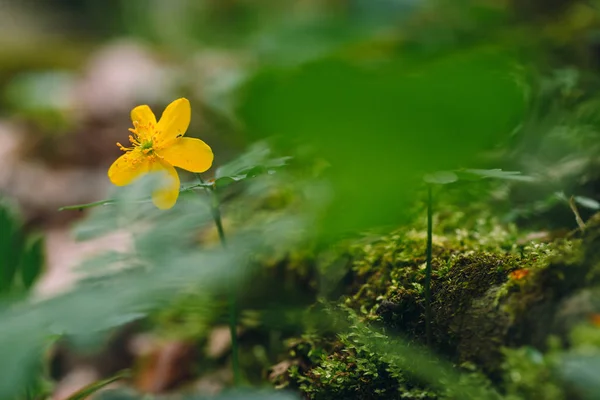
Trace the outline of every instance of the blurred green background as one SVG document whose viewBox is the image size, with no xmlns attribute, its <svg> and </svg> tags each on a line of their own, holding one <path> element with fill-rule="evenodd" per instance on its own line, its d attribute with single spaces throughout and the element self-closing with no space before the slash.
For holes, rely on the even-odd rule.
<svg viewBox="0 0 600 400">
<path fill-rule="evenodd" d="M 139 330 L 204 343 L 215 325 L 223 324 L 223 294 L 230 281 L 239 282 L 246 329 L 259 331 L 247 341 L 246 381 L 259 386 L 266 382 L 265 371 L 278 361 L 283 338 L 308 330 L 300 312 L 317 298 L 339 292 L 336 270 L 314 272 L 318 253 L 339 240 L 366 231 L 383 232 L 423 220 L 424 176 L 435 176 L 437 184 L 461 179 L 443 200 L 462 210 L 487 208 L 499 220 L 525 230 L 577 228 L 568 200 L 573 195 L 584 220 L 600 209 L 600 1 L 561 0 L 52 0 L 0 0 L 0 189 L 6 209 L 2 238 L 4 304 L 0 312 L 0 398 L 35 398 L 59 389 L 49 379 L 48 359 L 69 363 L 45 350 L 66 337 L 82 348 L 98 347 L 125 325 L 141 323 Z M 205 176 L 231 184 L 219 190 L 230 247 L 216 250 L 207 197 L 187 189 L 174 209 L 162 214 L 147 204 L 130 204 L 144 193 L 144 185 L 115 191 L 105 173 L 120 152 L 115 143 L 126 140 L 131 108 L 148 103 L 157 114 L 177 97 L 190 98 L 193 120 L 187 135 L 204 139 L 215 151 L 215 165 Z M 59 207 L 107 199 L 118 199 L 117 205 L 88 210 L 57 212 Z M 112 367 L 77 382 L 98 380 L 134 363 L 121 353 Z M 202 376 L 226 362 L 220 359 L 196 366 L 193 376 Z M 472 184 L 463 178 L 479 179 L 483 175 L 501 180 Z M 194 176 L 182 174 L 184 185 L 194 182 Z M 227 377 L 217 379 L 222 387 L 229 382 Z M 33 395 L 23 394 L 29 384 Z M 267 274 L 260 266 L 272 266 Z"/>
</svg>

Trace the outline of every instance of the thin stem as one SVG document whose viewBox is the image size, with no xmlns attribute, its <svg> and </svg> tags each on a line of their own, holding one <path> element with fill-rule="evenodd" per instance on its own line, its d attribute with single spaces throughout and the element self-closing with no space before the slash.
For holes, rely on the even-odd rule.
<svg viewBox="0 0 600 400">
<path fill-rule="evenodd" d="M 571 196 L 569 200 L 569 205 L 575 216 L 576 221 L 580 230 L 584 231 L 586 227 L 585 223 L 581 217 L 580 212 L 579 214 L 578 208 L 576 204 L 574 196 Z"/>
<path fill-rule="evenodd" d="M 433 203 L 432 186 L 428 184 L 427 214 L 427 237 L 426 260 L 425 294 L 426 300 L 426 337 L 428 346 L 431 346 L 432 339 L 431 326 L 431 285 L 432 263 L 432 246 L 433 224 L 432 218 L 433 210 Z"/>
<path fill-rule="evenodd" d="M 211 188 L 212 196 L 212 202 L 211 207 L 214 221 L 218 231 L 219 237 L 223 247 L 226 248 L 227 244 L 223 227 L 218 196 L 215 190 Z"/>
<path fill-rule="evenodd" d="M 231 338 L 232 356 L 232 363 L 234 382 L 234 386 L 239 386 L 241 382 L 241 379 L 239 363 L 239 348 L 237 334 L 238 307 L 236 293 L 236 288 L 233 283 L 229 291 L 229 325 Z M 211 193 L 211 210 L 214 222 L 217 228 L 222 247 L 227 248 L 227 243 L 223 227 L 220 209 L 220 204 L 216 188 L 213 186 L 207 188 Z M 205 183 L 200 174 L 195 174 L 203 186 Z"/>
<path fill-rule="evenodd" d="M 99 206 L 111 205 L 121 203 L 135 204 L 140 203 L 148 203 L 152 201 L 149 197 L 148 199 L 143 199 L 128 201 L 126 202 L 115 199 L 110 199 L 98 201 L 90 203 L 73 205 L 60 207 L 57 211 L 76 210 L 83 211 L 84 209 L 91 208 Z M 211 188 L 213 185 L 208 184 L 203 181 L 200 182 L 202 183 L 193 185 L 181 187 L 180 189 L 180 193 L 191 191 L 198 189 L 202 189 Z"/>
<path fill-rule="evenodd" d="M 238 387 L 241 383 L 241 379 L 239 363 L 239 348 L 237 334 L 237 325 L 238 307 L 236 294 L 234 285 L 229 290 L 229 325 L 231 338 L 232 354 L 232 366 L 234 378 L 234 385 Z"/>
<path fill-rule="evenodd" d="M 108 199 L 110 200 L 105 200 L 84 204 L 60 207 L 57 211 L 74 210 L 81 210 L 98 206 L 108 205 L 117 203 L 117 201 L 112 199 Z"/>
</svg>

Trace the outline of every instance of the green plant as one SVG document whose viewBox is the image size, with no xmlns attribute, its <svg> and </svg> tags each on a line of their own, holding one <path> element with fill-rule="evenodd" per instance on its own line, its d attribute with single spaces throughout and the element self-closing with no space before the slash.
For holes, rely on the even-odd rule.
<svg viewBox="0 0 600 400">
<path fill-rule="evenodd" d="M 43 271 L 45 260 L 44 240 L 40 234 L 29 234 L 25 232 L 21 221 L 18 215 L 7 201 L 1 201 L 0 207 L 0 293 L 6 295 L 13 295 L 31 289 Z"/>
</svg>

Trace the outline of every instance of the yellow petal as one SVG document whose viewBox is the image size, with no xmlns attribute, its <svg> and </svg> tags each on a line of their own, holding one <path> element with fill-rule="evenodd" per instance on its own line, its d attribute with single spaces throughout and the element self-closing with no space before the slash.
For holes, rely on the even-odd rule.
<svg viewBox="0 0 600 400">
<path fill-rule="evenodd" d="M 131 117 L 132 121 L 137 121 L 141 125 L 148 125 L 150 122 L 152 125 L 156 125 L 156 119 L 154 114 L 148 105 L 141 105 L 134 108 L 131 112 Z"/>
<path fill-rule="evenodd" d="M 131 112 L 131 118 L 134 125 L 134 129 L 140 141 L 145 141 L 149 140 L 154 132 L 154 128 L 157 124 L 156 119 L 154 114 L 151 110 L 148 105 L 141 105 L 134 108 Z"/>
<path fill-rule="evenodd" d="M 142 175 L 150 170 L 150 164 L 147 157 L 140 150 L 133 150 L 122 155 L 112 164 L 108 171 L 108 176 L 112 183 L 118 186 L 122 186 L 127 185 Z"/>
<path fill-rule="evenodd" d="M 199 139 L 193 138 L 188 138 L 184 137 L 175 140 L 173 144 L 160 151 L 159 154 L 166 161 L 173 166 L 181 168 L 191 172 L 199 173 L 204 172 L 210 168 L 214 158 L 212 150 L 206 143 Z"/>
<path fill-rule="evenodd" d="M 163 113 L 159 121 L 156 129 L 158 136 L 158 142 L 166 142 L 175 139 L 176 137 L 184 135 L 188 128 L 191 118 L 191 109 L 189 101 L 184 98 L 180 98 L 169 104 Z"/>
<path fill-rule="evenodd" d="M 154 173 L 158 175 L 160 179 L 159 184 L 158 182 L 159 187 L 153 191 L 152 196 L 153 203 L 160 209 L 168 209 L 174 206 L 178 198 L 180 186 L 180 181 L 177 173 L 173 166 L 161 161 L 152 162 L 151 169 L 151 173 Z"/>
</svg>

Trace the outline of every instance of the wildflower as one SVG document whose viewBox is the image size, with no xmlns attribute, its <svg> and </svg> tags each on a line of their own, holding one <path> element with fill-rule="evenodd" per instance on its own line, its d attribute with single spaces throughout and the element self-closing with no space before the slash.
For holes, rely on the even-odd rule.
<svg viewBox="0 0 600 400">
<path fill-rule="evenodd" d="M 137 106 L 130 112 L 134 127 L 130 131 L 129 140 L 132 147 L 125 147 L 118 143 L 119 148 L 125 153 L 112 164 L 108 171 L 108 176 L 112 183 L 118 186 L 125 186 L 147 173 L 158 173 L 162 179 L 159 186 L 152 194 L 153 203 L 160 209 L 168 209 L 174 205 L 179 195 L 180 181 L 175 167 L 181 168 L 191 172 L 200 173 L 208 170 L 211 166 L 214 158 L 211 148 L 200 139 L 183 137 L 189 125 L 191 116 L 190 102 L 184 98 L 180 98 L 168 105 L 158 122 L 150 108 L 146 105 Z"/>
</svg>

